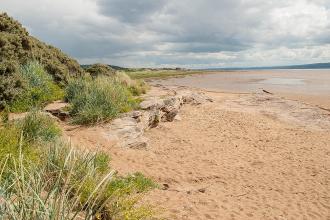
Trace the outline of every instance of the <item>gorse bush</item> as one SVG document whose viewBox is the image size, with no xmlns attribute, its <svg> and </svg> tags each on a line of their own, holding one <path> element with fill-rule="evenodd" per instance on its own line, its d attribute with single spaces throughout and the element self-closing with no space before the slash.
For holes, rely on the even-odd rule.
<svg viewBox="0 0 330 220">
<path fill-rule="evenodd" d="M 85 72 L 80 66 L 78 62 L 66 55 L 58 49 L 48 45 L 29 35 L 29 33 L 24 29 L 20 23 L 11 18 L 5 13 L 0 13 L 0 94 L 0 110 L 4 108 L 8 103 L 13 101 L 22 91 L 23 87 L 19 74 L 20 70 L 20 66 L 27 64 L 31 60 L 38 60 L 40 64 L 42 64 L 47 72 L 51 75 L 58 84 L 64 85 L 69 77 L 83 76 Z"/>
<path fill-rule="evenodd" d="M 94 79 L 85 77 L 86 78 L 74 79 L 69 82 L 66 91 L 66 98 L 71 105 L 70 113 L 73 117 L 73 122 L 79 124 L 91 124 L 109 120 L 115 117 L 120 113 L 129 111 L 136 107 L 136 101 L 128 88 L 114 78 L 104 77 L 98 77 Z"/>
<path fill-rule="evenodd" d="M 113 75 L 117 72 L 109 66 L 109 65 L 97 63 L 98 64 L 94 64 L 87 67 L 86 68 L 85 70 L 93 77 L 104 76 L 115 76 Z"/>
<path fill-rule="evenodd" d="M 36 61 L 33 61 L 21 67 L 19 74 L 22 83 L 24 88 L 22 93 L 16 96 L 16 98 L 11 102 L 9 104 L 10 111 L 15 112 L 22 112 L 27 111 L 32 109 L 30 108 L 41 107 L 47 103 L 55 100 L 62 99 L 64 95 L 64 91 L 57 85 L 54 82 L 51 75 L 48 74 L 40 63 Z"/>
</svg>

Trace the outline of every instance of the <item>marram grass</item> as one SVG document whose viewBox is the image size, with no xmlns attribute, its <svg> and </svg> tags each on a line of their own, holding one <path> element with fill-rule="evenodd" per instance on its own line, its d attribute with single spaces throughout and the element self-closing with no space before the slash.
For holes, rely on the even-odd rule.
<svg viewBox="0 0 330 220">
<path fill-rule="evenodd" d="M 137 220 L 150 219 L 154 213 L 150 207 L 138 205 L 140 200 L 144 193 L 157 186 L 151 180 L 138 173 L 122 177 L 117 175 L 115 171 L 109 167 L 110 157 L 104 153 L 94 153 L 76 150 L 68 144 L 60 140 L 57 136 L 48 140 L 49 135 L 37 132 L 30 128 L 30 123 L 24 122 L 32 119 L 28 118 L 22 121 L 5 125 L 0 131 L 0 150 L 7 149 L 7 151 L 1 151 L 0 168 L 0 219 L 9 219 L 18 220 L 29 219 L 52 220 L 84 219 L 121 220 Z M 49 129 L 46 124 L 42 125 L 44 118 L 36 113 L 31 113 L 38 115 L 29 117 L 42 117 L 35 121 L 45 130 Z"/>
</svg>

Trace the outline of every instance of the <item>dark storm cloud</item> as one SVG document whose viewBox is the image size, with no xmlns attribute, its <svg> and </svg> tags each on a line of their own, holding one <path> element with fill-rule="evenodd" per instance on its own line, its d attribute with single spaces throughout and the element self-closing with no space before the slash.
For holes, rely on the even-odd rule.
<svg viewBox="0 0 330 220">
<path fill-rule="evenodd" d="M 100 8 L 100 12 L 106 16 L 118 18 L 121 22 L 136 23 L 145 22 L 143 21 L 150 19 L 150 16 L 154 14 L 164 6 L 166 1 L 164 0 L 134 0 L 136 1 L 128 0 L 98 0 L 99 8 Z"/>
<path fill-rule="evenodd" d="M 132 66 L 181 66 L 190 67 L 227 66 L 242 65 L 247 66 L 284 64 L 308 62 L 315 60 L 320 62 L 330 60 L 330 7 L 328 0 L 183 0 L 63 0 L 54 1 L 34 0 L 23 2 L 19 0 L 3 0 L 3 9 L 21 21 L 29 30 L 35 36 L 62 49 L 85 63 L 96 62 L 105 62 L 119 65 Z"/>
</svg>

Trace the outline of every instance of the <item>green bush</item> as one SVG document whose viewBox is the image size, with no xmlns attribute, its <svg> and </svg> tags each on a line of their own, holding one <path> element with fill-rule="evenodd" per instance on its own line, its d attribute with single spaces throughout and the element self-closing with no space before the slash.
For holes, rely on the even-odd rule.
<svg viewBox="0 0 330 220">
<path fill-rule="evenodd" d="M 11 102 L 9 104 L 10 111 L 15 112 L 21 112 L 28 111 L 36 107 L 41 107 L 50 102 L 60 99 L 64 98 L 64 91 L 57 85 L 53 81 L 52 77 L 45 71 L 43 67 L 40 63 L 36 61 L 32 61 L 22 67 L 19 73 L 20 78 L 22 83 L 24 83 L 24 88 L 21 94 L 17 95 L 15 99 Z"/>
<path fill-rule="evenodd" d="M 66 91 L 66 98 L 71 105 L 70 113 L 73 117 L 73 123 L 80 124 L 92 124 L 105 121 L 112 119 L 122 112 L 126 112 L 136 107 L 136 101 L 127 87 L 110 77 L 98 77 L 94 79 L 88 78 L 84 78 L 76 79 L 69 81 Z"/>
<path fill-rule="evenodd" d="M 96 64 L 90 65 L 85 69 L 92 77 L 105 76 L 114 76 L 115 72 L 114 68 L 113 70 L 109 65 L 103 64 L 99 64 L 100 63 Z"/>
<path fill-rule="evenodd" d="M 38 60 L 40 64 L 42 64 L 47 72 L 53 77 L 57 84 L 64 85 L 69 77 L 83 76 L 85 72 L 80 66 L 78 62 L 68 56 L 56 48 L 48 45 L 29 35 L 29 34 L 21 24 L 10 17 L 5 13 L 0 13 L 0 94 L 0 111 L 10 102 L 16 98 L 16 96 L 22 93 L 23 85 L 18 74 L 20 71 L 20 66 L 27 64 L 31 60 Z"/>
</svg>

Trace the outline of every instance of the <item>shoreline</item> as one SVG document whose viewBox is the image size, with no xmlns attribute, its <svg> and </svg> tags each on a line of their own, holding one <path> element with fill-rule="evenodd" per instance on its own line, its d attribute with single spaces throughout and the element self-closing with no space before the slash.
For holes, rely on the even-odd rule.
<svg viewBox="0 0 330 220">
<path fill-rule="evenodd" d="M 176 78 L 158 79 L 148 80 L 151 85 L 159 84 L 167 86 L 185 86 L 186 88 L 190 88 L 202 90 L 209 92 L 213 92 L 233 94 L 249 94 L 262 92 L 262 90 L 266 90 L 276 95 L 278 95 L 288 99 L 299 101 L 326 109 L 330 109 L 330 89 L 329 85 L 330 81 L 330 71 L 322 69 L 318 80 L 312 75 L 319 73 L 309 70 L 304 71 L 306 72 L 287 70 L 250 70 L 248 71 L 237 71 L 227 72 L 223 71 L 219 72 L 207 72 L 200 74 Z"/>
</svg>

